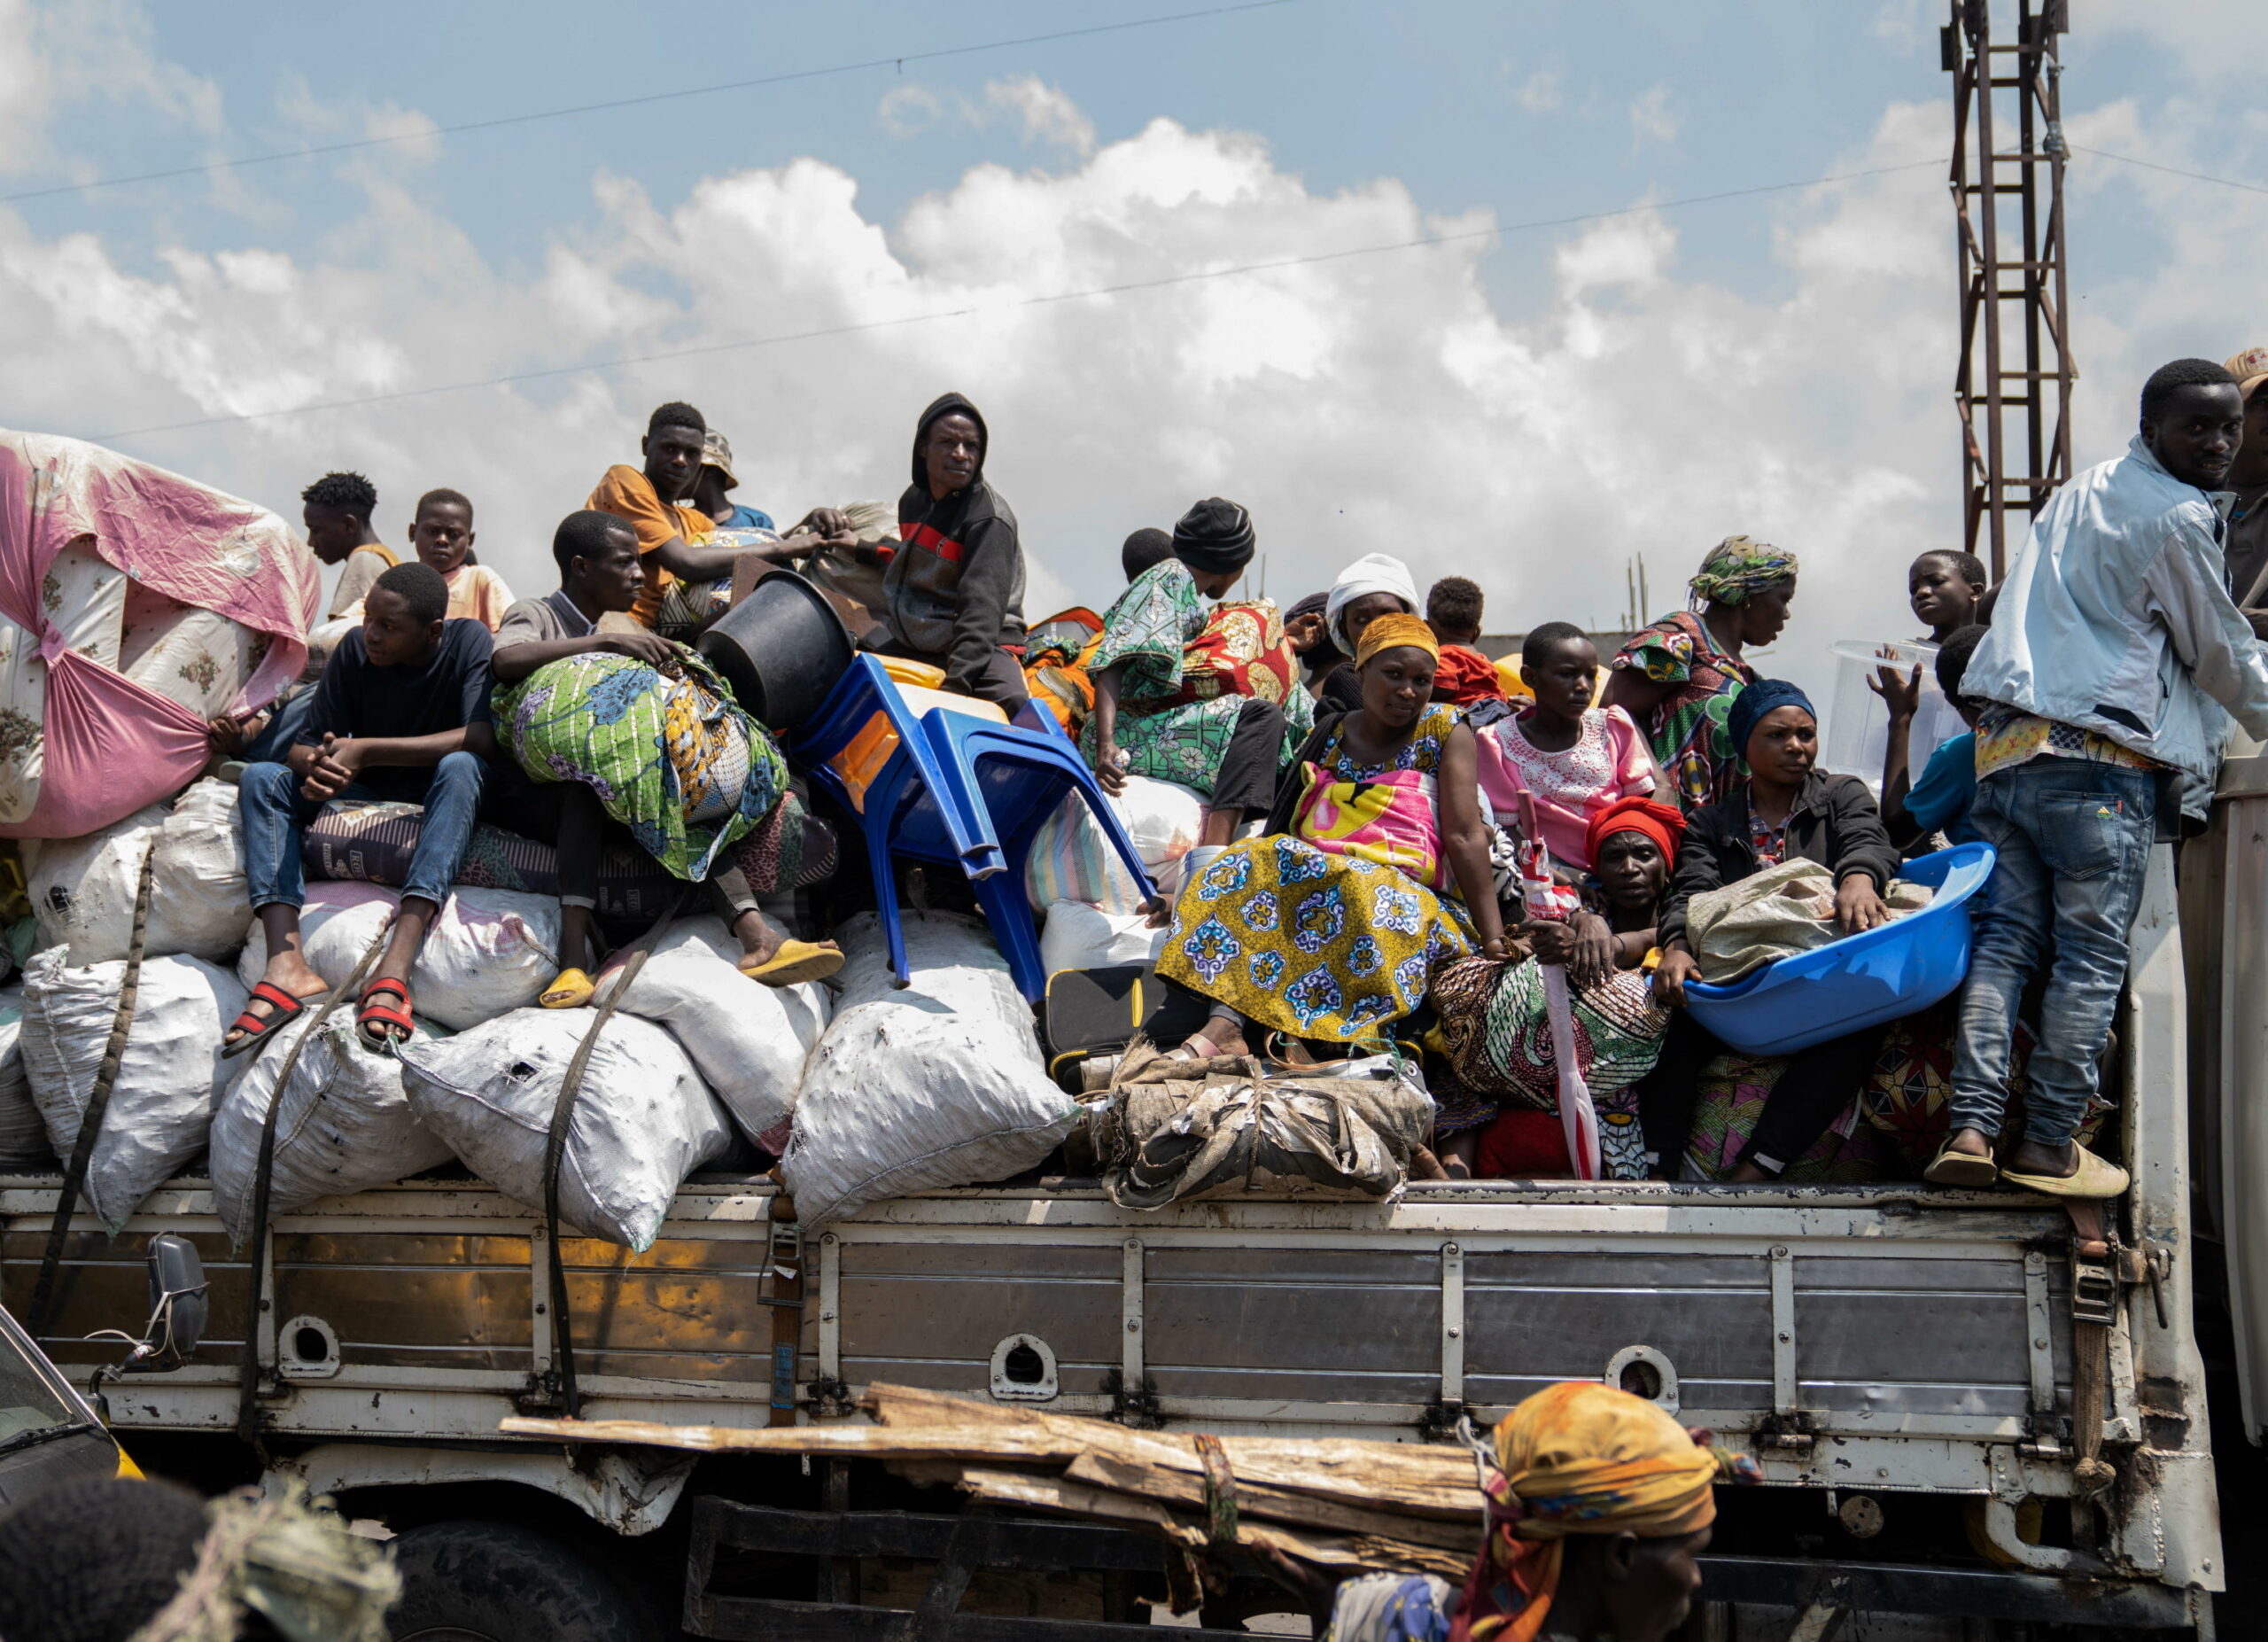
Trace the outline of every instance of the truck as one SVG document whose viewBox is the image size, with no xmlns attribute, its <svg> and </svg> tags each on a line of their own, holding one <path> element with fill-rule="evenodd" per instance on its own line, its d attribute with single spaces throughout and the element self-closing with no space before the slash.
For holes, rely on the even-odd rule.
<svg viewBox="0 0 2268 1642">
<path fill-rule="evenodd" d="M 865 1462 L 566 1445 L 500 1433 L 518 1414 L 742 1427 L 855 1420 L 865 1387 L 892 1382 L 1175 1431 L 1454 1443 L 1552 1381 L 1596 1378 L 1648 1397 L 1758 1461 L 1764 1486 L 1727 1490 L 1689 1636 L 1777 1633 L 1817 1642 L 1855 1615 L 1947 1638 L 2039 1625 L 2200 1633 L 2241 1625 L 2268 1385 L 2268 755 L 2248 750 L 2225 766 L 2207 831 L 2153 852 L 2108 1086 L 2132 1189 L 2098 1226 L 2044 1197 L 1901 1183 L 1751 1187 L 1570 1181 L 1413 1182 L 1390 1202 L 1209 1199 L 1145 1213 L 1117 1209 L 1092 1179 L 1043 1176 L 889 1201 L 829 1225 L 799 1226 L 769 1177 L 695 1175 L 644 1255 L 572 1233 L 473 1179 L 419 1178 L 278 1216 L 254 1246 L 230 1248 L 206 1181 L 182 1177 L 157 1191 L 115 1240 L 89 1218 L 71 1218 L 42 1348 L 74 1374 L 116 1358 L 83 1336 L 135 1311 L 145 1245 L 168 1233 L 196 1247 L 209 1288 L 209 1328 L 176 1366 L 119 1379 L 110 1417 L 146 1467 L 206 1483 L 298 1481 L 392 1533 L 407 1587 L 395 1635 L 519 1642 L 667 1637 L 1107 1641 L 1159 1615 L 1169 1573 L 1157 1542 L 1096 1523 L 979 1512 Z M 0 1280 L 21 1316 L 57 1210 L 58 1179 L 0 1178 Z M 1224 1637 L 1293 1601 L 1255 1572 L 1205 1590 L 1198 1634 Z"/>
</svg>

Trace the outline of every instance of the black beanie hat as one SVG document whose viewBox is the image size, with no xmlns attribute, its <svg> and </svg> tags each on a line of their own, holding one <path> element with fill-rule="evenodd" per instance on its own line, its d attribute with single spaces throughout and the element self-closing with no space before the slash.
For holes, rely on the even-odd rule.
<svg viewBox="0 0 2268 1642">
<path fill-rule="evenodd" d="M 1194 571 L 1210 573 L 1239 572 L 1254 556 L 1256 538 L 1247 511 L 1239 504 L 1217 497 L 1198 502 L 1177 522 L 1173 533 L 1173 554 Z"/>
</svg>

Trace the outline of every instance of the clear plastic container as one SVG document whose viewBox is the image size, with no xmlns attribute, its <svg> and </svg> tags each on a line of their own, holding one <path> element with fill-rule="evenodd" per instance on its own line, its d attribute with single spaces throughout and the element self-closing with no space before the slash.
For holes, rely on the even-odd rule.
<svg viewBox="0 0 2268 1642">
<path fill-rule="evenodd" d="M 1878 796 L 1888 739 L 1888 712 L 1868 683 L 1877 667 L 1893 665 L 1907 674 L 1918 665 L 1922 673 L 1922 693 L 1909 742 L 1909 776 L 1916 780 L 1931 753 L 1945 741 L 1963 733 L 1967 727 L 1937 684 L 1934 669 L 1937 645 L 1925 642 L 1842 640 L 1833 644 L 1837 665 L 1835 687 L 1823 726 L 1819 767 L 1825 771 L 1860 776 Z"/>
</svg>

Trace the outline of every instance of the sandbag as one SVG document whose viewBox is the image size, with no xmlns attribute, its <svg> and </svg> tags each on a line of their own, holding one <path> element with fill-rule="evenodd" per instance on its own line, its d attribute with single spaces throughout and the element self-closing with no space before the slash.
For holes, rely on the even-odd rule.
<svg viewBox="0 0 2268 1642">
<path fill-rule="evenodd" d="M 1071 793 L 1035 837 L 1026 868 L 1026 891 L 1033 909 L 1037 912 L 1060 900 L 1081 901 L 1122 914 L 1135 911 L 1141 902 L 1132 880 L 1081 796 Z M 1181 860 L 1200 841 L 1207 813 L 1206 799 L 1192 789 L 1155 779 L 1129 774 L 1122 793 L 1108 799 L 1160 893 L 1169 899 L 1179 891 Z"/>
<path fill-rule="evenodd" d="M 1844 936 L 1834 920 L 1837 885 L 1828 868 L 1798 856 L 1720 889 L 1694 895 L 1689 904 L 1687 940 L 1706 984 L 1727 984 L 1775 960 L 1829 944 Z M 1893 920 L 1929 907 L 1935 891 L 1905 879 L 1892 879 L 1882 898 Z"/>
<path fill-rule="evenodd" d="M 1114 912 L 1077 901 L 1057 901 L 1048 906 L 1039 943 L 1043 973 L 1052 975 L 1067 970 L 1087 970 L 1128 964 L 1151 965 L 1161 951 L 1169 929 L 1150 927 L 1146 914 Z"/>
<path fill-rule="evenodd" d="M 973 920 L 948 914 L 908 914 L 903 922 L 912 983 L 897 987 L 883 935 L 874 914 L 853 918 L 838 934 L 847 959 L 834 1017 L 806 1068 L 790 1141 L 779 1169 L 804 1225 L 841 1218 L 888 1196 L 1003 1179 L 1042 1161 L 1075 1125 L 1082 1108 L 1047 1078 L 1027 1004 L 987 934 Z"/>
<path fill-rule="evenodd" d="M 0 988 L 0 1171 L 33 1170 L 51 1165 L 52 1157 L 43 1119 L 32 1096 L 21 1052 L 20 1035 L 23 1009 L 22 988 L 16 985 Z"/>
<path fill-rule="evenodd" d="M 403 1090 L 402 1064 L 394 1055 L 371 1051 L 359 1041 L 352 1006 L 342 1002 L 299 1053 L 284 1092 L 276 1129 L 269 1203 L 270 1217 L 292 1211 L 324 1195 L 345 1195 L 393 1182 L 450 1161 L 451 1148 L 416 1120 Z M 210 1135 L 210 1171 L 217 1210 L 233 1241 L 241 1244 L 252 1223 L 260 1134 L 292 1046 L 307 1035 L 315 1018 L 312 1009 L 276 1034 L 235 1077 L 214 1113 Z"/>
<path fill-rule="evenodd" d="M 560 909 L 555 899 L 497 890 L 459 888 L 453 891 L 426 933 L 409 978 L 416 1014 L 460 1031 L 533 1002 L 557 971 Z M 400 898 L 395 891 L 362 883 L 310 883 L 300 917 L 303 952 L 309 965 L 334 987 L 345 982 L 377 936 L 391 924 Z M 238 977 L 248 988 L 257 981 L 268 962 L 264 933 L 256 928 L 238 962 Z"/>
<path fill-rule="evenodd" d="M 673 1037 L 661 1026 L 618 1012 L 603 1028 L 587 1067 L 561 1163 L 560 1201 L 562 1218 L 580 1232 L 643 1252 L 652 1244 L 684 1178 L 730 1145 L 729 1119 Z M 401 1050 L 408 1100 L 418 1120 L 481 1179 L 524 1205 L 542 1208 L 547 1137 L 559 1093 L 578 1046 L 596 1020 L 591 1010 L 515 1010 L 447 1039 L 408 1045 Z"/>
<path fill-rule="evenodd" d="M 1401 1195 L 1412 1151 L 1423 1144 L 1436 1115 L 1432 1098 L 1381 1055 L 1309 1074 L 1260 1077 L 1257 1060 L 1173 1061 L 1146 1042 L 1130 1051 L 1106 1099 L 1090 1109 L 1087 1131 L 1103 1170 L 1103 1189 L 1119 1207 L 1149 1210 L 1177 1201 L 1226 1196 L 1391 1200 Z"/>
<path fill-rule="evenodd" d="M 76 839 L 25 841 L 27 886 L 42 949 L 67 945 L 70 962 L 80 966 L 123 959 L 129 951 L 134 908 L 144 856 L 153 850 L 152 890 L 144 956 L 186 954 L 224 963 L 243 946 L 253 919 L 245 868 L 237 787 L 213 779 L 192 784 L 170 807 L 156 804 L 104 830 Z"/>
<path fill-rule="evenodd" d="M 658 942 L 619 1007 L 621 1011 L 667 1026 L 748 1138 L 776 1155 L 784 1148 L 806 1061 L 833 1013 L 830 993 L 817 982 L 778 989 L 750 980 L 736 968 L 742 949 L 719 917 L 681 919 Z M 622 959 L 601 974 L 594 1003 L 605 1004 L 617 988 Z"/>
<path fill-rule="evenodd" d="M 141 966 L 136 1005 L 120 1070 L 90 1160 L 83 1191 L 97 1218 L 115 1233 L 151 1190 L 204 1151 L 213 1112 L 237 1065 L 220 1057 L 224 1032 L 244 1007 L 247 992 L 228 972 L 191 956 L 150 958 Z M 110 1035 L 126 966 L 121 961 L 74 968 L 61 949 L 35 954 L 26 969 L 21 1044 L 26 1070 L 56 1156 L 68 1159 Z"/>
</svg>

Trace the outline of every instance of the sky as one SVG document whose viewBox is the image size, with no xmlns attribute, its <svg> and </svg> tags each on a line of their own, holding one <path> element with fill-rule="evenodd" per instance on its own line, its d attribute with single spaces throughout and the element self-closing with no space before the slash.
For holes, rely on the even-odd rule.
<svg viewBox="0 0 2268 1642">
<path fill-rule="evenodd" d="M 1790 628 L 1761 664 L 1825 691 L 1835 641 L 1909 635 L 1901 571 L 1917 551 L 1960 544 L 1961 453 L 1950 393 L 1957 343 L 1941 6 L 1914 0 L 1543 4 L 1039 0 L 641 8 L 571 0 L 535 7 L 416 0 L 357 9 L 0 1 L 0 425 L 91 438 L 297 517 L 299 490 L 334 466 L 368 472 L 396 541 L 422 489 L 448 485 L 475 499 L 479 554 L 525 595 L 551 586 L 550 529 L 636 441 L 652 405 L 687 398 L 733 439 L 745 498 L 781 518 L 900 490 L 918 409 L 948 387 L 974 398 L 993 431 L 987 473 L 1021 518 L 1033 615 L 1114 596 L 1119 541 L 1213 494 L 1252 509 L 1267 593 L 1288 603 L 1368 551 L 1481 582 L 1497 633 L 1557 619 L 1617 627 L 1639 559 L 1658 616 L 1713 542 L 1738 531 L 1792 549 L 1805 565 Z M 2268 343 L 2268 112 L 2255 96 L 2268 7 L 2229 0 L 2077 0 L 2064 51 L 2077 455 L 2084 466 L 2124 447 L 2140 378 L 2164 359 Z"/>
</svg>

